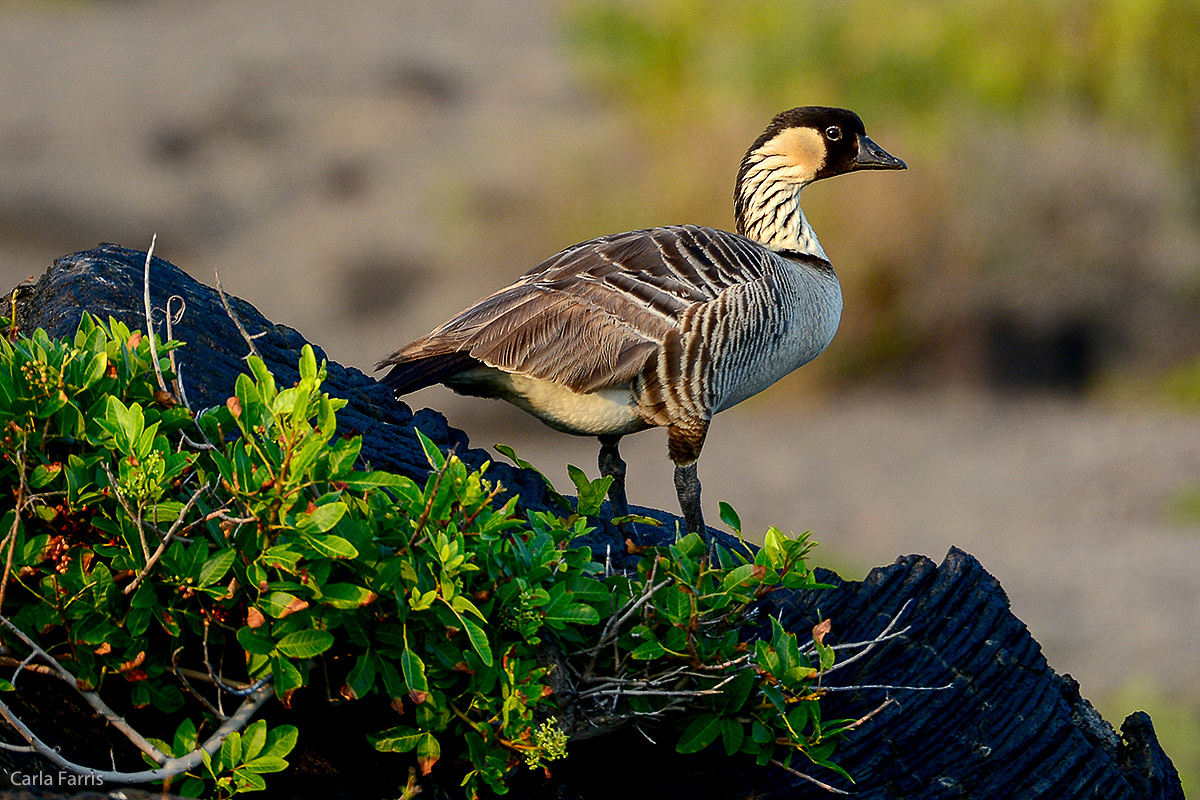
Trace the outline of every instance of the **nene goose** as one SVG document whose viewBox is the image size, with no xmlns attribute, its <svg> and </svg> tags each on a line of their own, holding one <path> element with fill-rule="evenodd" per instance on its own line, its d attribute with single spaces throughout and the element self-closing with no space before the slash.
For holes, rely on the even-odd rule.
<svg viewBox="0 0 1200 800">
<path fill-rule="evenodd" d="M 399 396 L 438 382 L 461 394 L 505 399 L 560 432 L 600 437 L 600 474 L 614 478 L 608 495 L 615 516 L 628 515 L 623 463 L 617 445 L 623 435 L 657 426 L 666 427 L 676 489 L 687 530 L 708 538 L 702 515 L 696 464 L 712 416 L 760 392 L 822 352 L 834 337 L 842 307 L 840 286 L 830 262 L 799 205 L 800 189 L 816 180 L 862 169 L 906 169 L 906 165 L 866 137 L 862 120 L 851 111 L 826 107 L 801 107 L 779 113 L 748 150 L 738 170 L 735 194 L 736 234 L 693 225 L 666 226 L 604 236 L 565 249 L 431 332 L 385 357 L 375 368 L 392 368 L 381 381 Z"/>
</svg>

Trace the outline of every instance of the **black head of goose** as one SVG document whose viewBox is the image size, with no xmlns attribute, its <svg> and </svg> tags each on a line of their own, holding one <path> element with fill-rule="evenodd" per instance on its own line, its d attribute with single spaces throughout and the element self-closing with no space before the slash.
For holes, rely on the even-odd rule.
<svg viewBox="0 0 1200 800">
<path fill-rule="evenodd" d="M 666 427 L 676 486 L 687 530 L 705 536 L 696 465 L 712 415 L 759 392 L 820 354 L 834 337 L 842 307 L 840 287 L 829 260 L 798 204 L 801 189 L 814 181 L 861 169 L 903 169 L 907 166 L 867 138 L 861 118 L 845 109 L 810 106 L 780 112 L 749 149 L 739 167 L 735 193 L 736 234 L 694 225 L 667 226 L 605 236 L 569 247 L 435 329 L 384 358 L 376 368 L 391 367 L 382 381 L 399 396 L 439 382 L 462 394 L 505 399 L 561 432 L 600 437 L 599 471 L 614 478 L 608 494 L 615 517 L 629 514 L 618 442 L 623 435 L 655 426 Z"/>
</svg>

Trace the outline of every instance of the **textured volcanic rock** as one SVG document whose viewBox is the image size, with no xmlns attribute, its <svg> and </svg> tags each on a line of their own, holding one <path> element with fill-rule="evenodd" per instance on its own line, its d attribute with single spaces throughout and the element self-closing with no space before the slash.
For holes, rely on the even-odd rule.
<svg viewBox="0 0 1200 800">
<path fill-rule="evenodd" d="M 825 773 L 819 777 L 862 798 L 924 800 L 939 798 L 1017 798 L 1167 800 L 1183 797 L 1177 773 L 1157 742 L 1149 716 L 1139 712 L 1126 719 L 1119 734 L 1081 697 L 1074 679 L 1054 673 L 1025 625 L 1011 613 L 1003 587 L 968 553 L 953 549 L 940 565 L 916 555 L 873 570 L 863 582 L 846 582 L 829 573 L 820 577 L 834 589 L 796 593 L 770 610 L 790 629 L 802 633 L 824 617 L 834 621 L 829 643 L 871 640 L 896 618 L 903 633 L 832 676 L 829 686 L 880 687 L 831 693 L 823 704 L 825 718 L 860 718 L 892 700 L 839 747 L 837 759 L 858 781 L 853 786 Z M 746 761 L 709 752 L 683 757 L 633 730 L 573 745 L 571 759 L 555 769 L 553 784 L 524 774 L 515 780 L 513 796 L 532 798 L 782 798 L 829 797 L 827 792 L 776 769 L 758 769 Z M 16 320 L 22 331 L 42 327 L 56 337 L 72 334 L 83 310 L 144 329 L 142 290 L 144 253 L 107 245 L 60 259 L 37 283 L 16 291 Z M 429 470 L 412 431 L 416 427 L 475 466 L 489 458 L 433 410 L 414 413 L 363 372 L 330 363 L 324 389 L 348 401 L 338 424 L 363 434 L 363 454 L 373 465 L 423 479 Z M 247 348 L 214 291 L 157 258 L 151 268 L 151 302 L 160 310 L 172 294 L 185 298 L 188 310 L 173 332 L 188 345 L 180 352 L 182 376 L 193 408 L 221 404 L 231 391 Z M 292 771 L 270 780 L 272 796 L 370 798 L 391 795 L 402 780 L 393 761 L 382 760 L 348 731 L 353 722 L 337 711 L 304 709 L 320 721 Z M 269 322 L 246 302 L 230 297 L 232 307 L 255 341 L 263 360 L 285 386 L 294 379 L 302 337 L 292 329 Z M 549 501 L 540 477 L 496 463 L 489 474 L 520 495 L 525 508 L 544 508 Z M 590 545 L 620 557 L 619 538 L 610 527 L 592 535 Z M 4 766 L 32 768 L 27 756 L 0 752 Z M 88 763 L 106 764 L 109 745 L 101 741 Z M 677 517 L 657 511 L 640 509 L 673 527 Z"/>
</svg>

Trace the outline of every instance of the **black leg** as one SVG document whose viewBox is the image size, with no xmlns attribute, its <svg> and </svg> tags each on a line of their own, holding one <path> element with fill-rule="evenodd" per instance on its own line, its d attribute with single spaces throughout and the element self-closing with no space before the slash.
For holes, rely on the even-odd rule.
<svg viewBox="0 0 1200 800">
<path fill-rule="evenodd" d="M 627 516 L 629 512 L 625 489 L 626 464 L 620 456 L 618 446 L 621 436 L 598 436 L 601 444 L 598 461 L 599 470 L 602 477 L 612 477 L 613 481 L 609 487 L 608 494 L 614 517 Z M 625 523 L 618 526 L 622 534 L 634 540 L 635 544 L 639 542 L 636 530 L 631 523 Z"/>
<path fill-rule="evenodd" d="M 699 534 L 704 541 L 708 552 L 712 554 L 713 544 L 703 520 L 701 509 L 701 485 L 697 475 L 697 461 L 707 432 L 708 420 L 685 420 L 670 426 L 668 430 L 668 442 L 669 454 L 675 465 L 674 480 L 687 532 Z"/>
<path fill-rule="evenodd" d="M 701 486 L 697 473 L 697 466 L 694 462 L 687 465 L 676 465 L 674 473 L 674 480 L 687 531 L 697 533 L 708 542 L 707 529 L 704 523 L 701 508 Z"/>
</svg>

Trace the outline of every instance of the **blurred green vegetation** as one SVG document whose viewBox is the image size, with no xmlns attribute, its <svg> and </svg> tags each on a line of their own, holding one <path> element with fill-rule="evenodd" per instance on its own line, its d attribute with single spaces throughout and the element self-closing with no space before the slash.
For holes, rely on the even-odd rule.
<svg viewBox="0 0 1200 800">
<path fill-rule="evenodd" d="M 1063 110 L 1129 127 L 1186 164 L 1200 165 L 1200 3 L 1186 0 L 995 0 L 909 3 L 896 0 L 628 0 L 624 2 L 580 2 L 569 5 L 568 24 L 587 77 L 608 94 L 634 107 L 650 126 L 675 124 L 681 119 L 704 126 L 707 120 L 747 105 L 760 115 L 808 101 L 836 103 L 857 109 L 864 117 L 920 132 L 911 138 L 936 152 L 946 137 L 955 135 L 963 115 L 989 114 L 1015 121 Z"/>
<path fill-rule="evenodd" d="M 630 154 L 605 166 L 622 174 L 607 192 L 591 184 L 570 192 L 566 235 L 585 238 L 616 229 L 686 221 L 727 227 L 736 162 L 755 133 L 779 110 L 801 104 L 841 105 L 859 111 L 874 139 L 910 163 L 905 175 L 855 176 L 855 184 L 809 190 L 804 206 L 842 278 L 848 309 L 837 341 L 808 372 L 841 382 L 881 376 L 982 378 L 1006 385 L 1060 381 L 1073 390 L 1143 382 L 1200 352 L 1200 327 L 1193 310 L 1200 297 L 1200 4 L 1197 0 L 1047 0 L 907 3 L 896 0 L 567 0 L 562 19 L 582 81 L 634 125 Z"/>
</svg>

